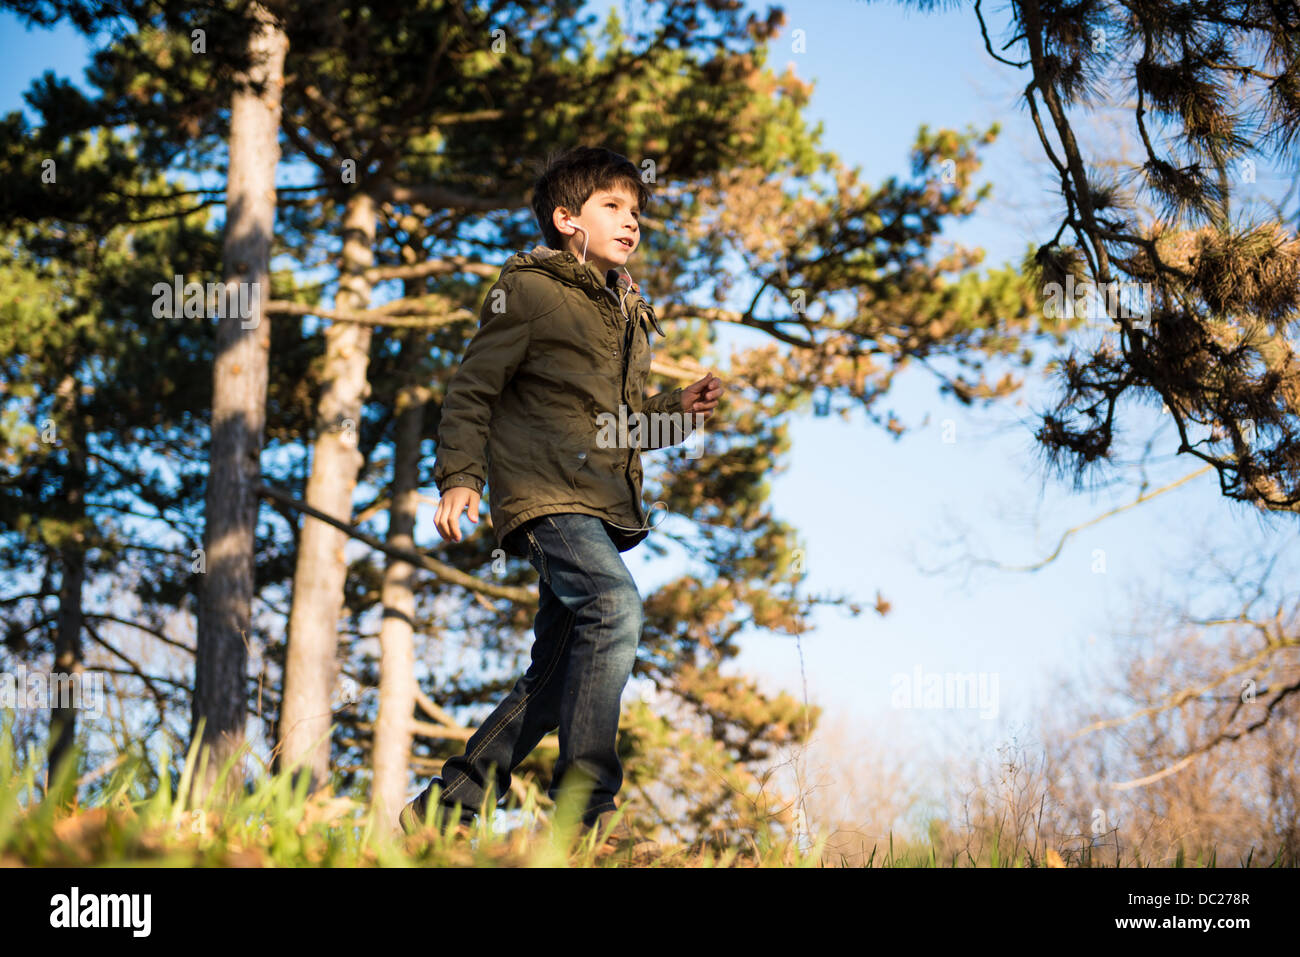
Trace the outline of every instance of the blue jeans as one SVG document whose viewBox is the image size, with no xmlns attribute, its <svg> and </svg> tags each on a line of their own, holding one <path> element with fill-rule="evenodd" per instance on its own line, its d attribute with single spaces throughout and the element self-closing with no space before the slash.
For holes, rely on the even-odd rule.
<svg viewBox="0 0 1300 957">
<path fill-rule="evenodd" d="M 559 728 L 559 754 L 547 795 L 558 803 L 569 789 L 589 788 L 582 820 L 591 826 L 599 813 L 617 808 L 613 799 L 622 786 L 623 772 L 616 746 L 621 696 L 632 672 L 644 617 L 639 591 L 601 519 L 584 514 L 563 513 L 540 516 L 510 533 L 526 537 L 529 560 L 540 576 L 540 598 L 530 667 L 467 743 L 463 754 L 446 760 L 442 770 L 443 790 L 439 801 L 448 807 L 460 802 L 462 823 L 471 823 L 490 786 L 496 798 L 508 793 L 512 771 L 532 752 L 543 736 Z"/>
</svg>

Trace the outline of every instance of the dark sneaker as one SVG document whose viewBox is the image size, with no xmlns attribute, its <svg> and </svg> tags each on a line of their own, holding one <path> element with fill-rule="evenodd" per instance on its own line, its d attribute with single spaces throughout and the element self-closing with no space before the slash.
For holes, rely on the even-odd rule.
<svg viewBox="0 0 1300 957">
<path fill-rule="evenodd" d="M 436 786 L 441 790 L 443 786 L 442 778 L 435 776 L 423 791 L 403 808 L 399 815 L 399 823 L 403 831 L 408 835 L 418 833 L 425 828 L 425 818 L 432 789 Z M 455 829 L 454 834 L 459 837 L 468 837 L 472 828 L 461 822 Z M 429 826 L 439 830 L 445 826 L 445 820 L 435 811 L 434 819 Z"/>
<path fill-rule="evenodd" d="M 658 843 L 634 832 L 627 822 L 625 816 L 611 826 L 610 822 L 617 811 L 604 811 L 598 817 L 594 827 L 597 832 L 596 857 L 602 857 L 621 852 L 628 853 L 635 859 L 645 859 L 658 853 L 661 849 Z M 577 837 L 580 841 L 585 840 L 593 828 L 580 824 Z"/>
</svg>

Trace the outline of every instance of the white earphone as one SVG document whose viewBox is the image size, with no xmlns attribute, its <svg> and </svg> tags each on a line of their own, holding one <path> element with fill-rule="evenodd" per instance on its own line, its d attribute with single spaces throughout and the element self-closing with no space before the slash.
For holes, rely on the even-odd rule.
<svg viewBox="0 0 1300 957">
<path fill-rule="evenodd" d="M 585 254 L 589 241 L 589 232 L 581 225 L 570 219 L 568 224 L 584 232 L 584 243 L 583 250 L 579 257 L 581 263 L 585 263 Z M 624 272 L 628 277 L 629 283 L 632 282 L 630 273 L 627 272 L 626 267 L 624 267 Z M 626 292 L 624 292 L 620 299 L 620 309 L 622 307 Z M 625 310 L 623 315 L 627 316 Z"/>
<path fill-rule="evenodd" d="M 584 244 L 582 253 L 580 256 L 580 262 L 585 264 L 585 253 L 589 240 L 589 232 L 583 227 L 570 219 L 570 223 L 574 228 L 582 230 L 584 233 Z"/>
</svg>

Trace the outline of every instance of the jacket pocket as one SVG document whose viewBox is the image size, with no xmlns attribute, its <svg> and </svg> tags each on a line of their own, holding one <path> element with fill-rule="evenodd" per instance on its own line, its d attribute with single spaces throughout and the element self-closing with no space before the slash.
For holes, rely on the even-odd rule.
<svg viewBox="0 0 1300 957">
<path fill-rule="evenodd" d="M 571 490 L 577 491 L 576 476 L 587 465 L 590 454 L 591 437 L 584 434 L 568 433 L 557 437 L 539 439 L 534 452 L 540 463 L 544 463 L 553 479 L 559 479 Z"/>
<path fill-rule="evenodd" d="M 567 440 L 561 446 L 563 457 L 563 468 L 566 480 L 576 489 L 576 476 L 587 465 L 590 452 L 590 438 L 584 434 Z"/>
</svg>

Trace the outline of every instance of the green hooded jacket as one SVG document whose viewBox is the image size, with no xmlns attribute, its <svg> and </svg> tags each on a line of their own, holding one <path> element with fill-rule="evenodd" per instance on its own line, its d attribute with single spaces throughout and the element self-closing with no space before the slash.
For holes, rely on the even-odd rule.
<svg viewBox="0 0 1300 957">
<path fill-rule="evenodd" d="M 643 398 L 650 365 L 650 328 L 663 335 L 656 316 L 625 271 L 602 276 L 597 265 L 580 263 L 574 253 L 540 246 L 509 258 L 481 304 L 479 327 L 449 383 L 441 408 L 434 479 L 440 493 L 461 485 L 482 493 L 485 483 L 490 487 L 490 514 L 496 540 L 509 554 L 526 555 L 522 543 L 506 541 L 511 532 L 530 519 L 553 513 L 575 512 L 601 517 L 620 552 L 628 550 L 647 537 L 649 524 L 642 502 L 641 449 L 661 448 L 683 441 L 692 429 L 682 411 L 682 387 Z M 645 413 L 647 429 L 636 431 L 636 413 Z M 678 413 L 675 418 L 650 419 L 651 413 Z"/>
</svg>

